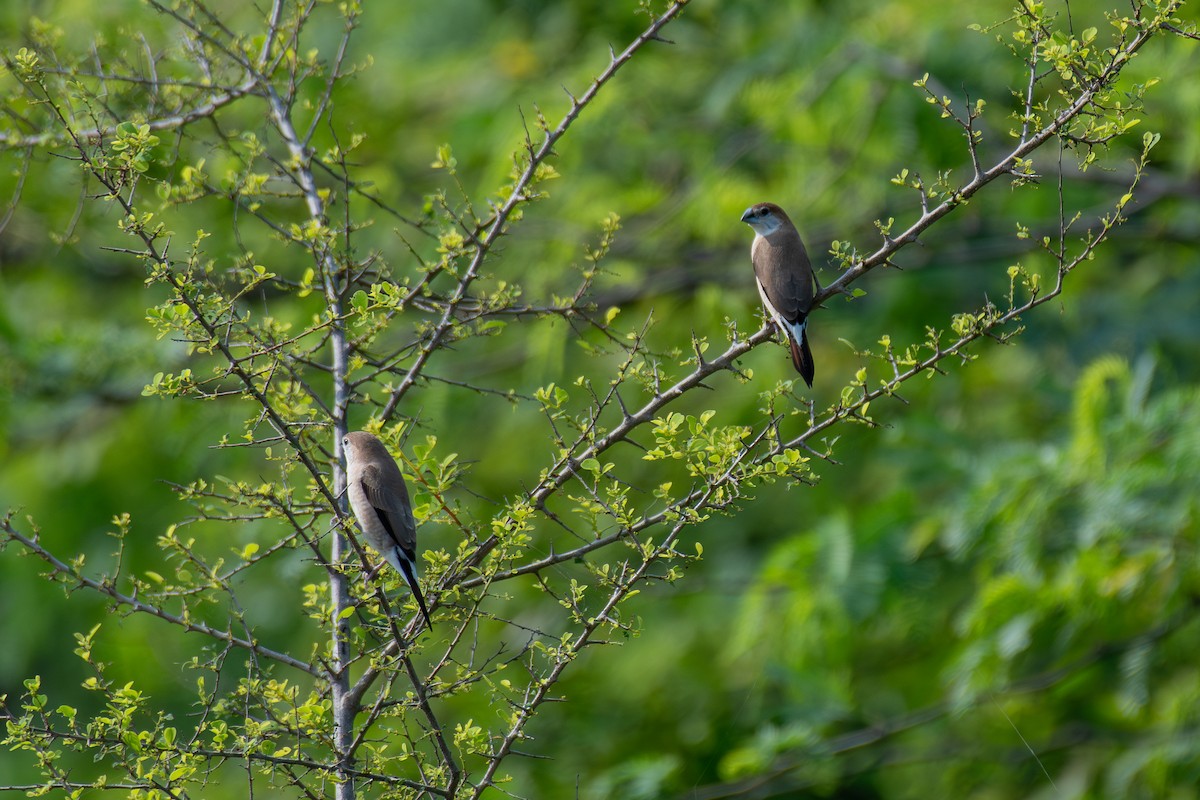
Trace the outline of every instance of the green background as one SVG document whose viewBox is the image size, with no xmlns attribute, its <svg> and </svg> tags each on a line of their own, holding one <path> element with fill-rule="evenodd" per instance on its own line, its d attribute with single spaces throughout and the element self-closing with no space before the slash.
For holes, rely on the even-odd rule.
<svg viewBox="0 0 1200 800">
<path fill-rule="evenodd" d="M 1143 50 L 1124 81 L 1162 80 L 1148 95 L 1145 121 L 1084 174 L 1064 164 L 1066 206 L 1094 220 L 1123 193 L 1145 130 L 1163 134 L 1126 225 L 1070 279 L 1062 299 L 1032 313 L 1012 345 L 976 344 L 977 361 L 906 385 L 899 400 L 872 406 L 878 427 L 845 427 L 817 486 L 775 485 L 693 532 L 706 556 L 679 584 L 648 587 L 625 610 L 641 616 L 641 636 L 587 654 L 557 689 L 567 702 L 543 707 L 522 750 L 550 759 L 509 761 L 521 797 L 581 797 L 1197 797 L 1200 780 L 1200 632 L 1195 625 L 1200 439 L 1199 85 L 1195 42 L 1163 36 Z M 503 245 L 530 295 L 560 284 L 610 211 L 623 221 L 595 298 L 632 321 L 654 316 L 657 346 L 686 348 L 692 331 L 718 340 L 730 318 L 745 332 L 758 326 L 742 209 L 768 199 L 789 209 L 819 266 L 834 238 L 873 250 L 876 220 L 914 218 L 915 196 L 889 182 L 902 169 L 967 176 L 962 136 L 911 85 L 926 72 L 953 98 L 987 99 L 985 156 L 1003 152 L 1024 71 L 995 35 L 967 29 L 1007 18 L 1006 3 L 695 2 L 610 85 L 558 148 L 557 179 Z M 260 452 L 210 449 L 246 415 L 239 405 L 141 397 L 155 373 L 187 365 L 183 347 L 154 337 L 144 310 L 160 300 L 134 259 L 100 248 L 122 245 L 113 208 L 91 203 L 72 163 L 39 152 L 0 240 L 0 506 L 33 518 L 53 551 L 108 563 L 113 515 L 132 514 L 129 570 L 164 569 L 155 537 L 190 514 L 165 484 L 224 474 L 254 481 L 265 469 Z M 447 178 L 430 165 L 440 144 L 451 144 L 466 192 L 478 199 L 504 182 L 535 106 L 555 121 L 609 58 L 647 24 L 629 2 L 448 2 L 368 5 L 349 56 L 374 62 L 338 90 L 338 122 L 368 137 L 353 157 L 382 198 L 414 216 Z M 1039 236 L 1057 231 L 1057 152 L 1036 156 L 1041 184 L 1013 190 L 997 183 L 901 253 L 896 265 L 860 281 L 866 297 L 832 300 L 811 321 L 818 405 L 832 401 L 882 335 L 904 345 L 1008 290 L 1007 266 L 1048 267 L 1016 233 L 1019 222 Z M 99 657 L 183 719 L 193 711 L 191 679 L 178 667 L 199 645 L 150 619 L 112 616 L 97 598 L 44 583 L 42 566 L 11 544 L 0 554 L 0 694 L 20 695 L 22 678 L 38 673 L 53 702 L 87 703 L 72 633 L 105 624 Z M 433 384 L 415 398 L 422 430 L 472 464 L 464 486 L 481 497 L 511 497 L 551 450 L 538 415 L 479 406 Z M 569 382 L 589 357 L 559 323 L 531 323 L 529 335 L 462 353 L 472 377 L 506 390 Z M 15 50 L 35 15 L 61 27 L 73 48 L 132 29 L 169 37 L 169 21 L 136 3 L 7 3 L 0 12 L 2 47 Z M 297 585 L 319 575 L 298 555 L 277 561 L 275 580 L 244 588 L 263 641 L 304 654 L 318 635 L 298 611 Z M 756 378 L 684 399 L 679 411 L 717 410 L 726 422 L 757 419 L 760 387 L 791 376 L 784 349 L 768 344 L 743 359 Z M 234 248 L 229 209 L 216 202 L 191 205 L 176 224 Z M 398 272 L 412 266 L 387 220 L 363 235 Z M 199 525 L 189 531 L 234 549 L 262 533 Z M 1075 27 L 1105 26 L 1101 2 L 1070 2 Z M 499 710 L 457 699 L 452 714 L 489 726 Z M 33 780 L 20 753 L 0 752 L 5 781 Z M 5 153 L 0 185 L 12 197 L 20 154 Z M 332 48 L 341 30 L 316 26 L 307 47 Z M 452 531 L 423 529 L 422 546 L 453 548 Z M 513 604 L 545 602 L 518 590 Z M 254 18 L 227 3 L 234 23 Z"/>
</svg>

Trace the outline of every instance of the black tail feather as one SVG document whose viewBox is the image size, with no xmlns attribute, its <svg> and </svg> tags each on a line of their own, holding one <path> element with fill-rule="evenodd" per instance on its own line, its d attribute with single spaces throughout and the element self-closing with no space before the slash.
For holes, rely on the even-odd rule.
<svg viewBox="0 0 1200 800">
<path fill-rule="evenodd" d="M 412 565 L 407 558 L 401 557 L 400 562 L 403 569 L 404 577 L 406 581 L 409 585 L 422 613 L 423 617 L 431 632 L 433 631 L 433 627 L 429 612 L 427 607 L 416 575 Z"/>
<path fill-rule="evenodd" d="M 812 388 L 815 371 L 813 358 L 807 338 L 806 329 L 802 334 L 799 344 L 790 335 L 788 336 L 793 364 L 795 368 L 804 380 L 808 387 Z"/>
</svg>

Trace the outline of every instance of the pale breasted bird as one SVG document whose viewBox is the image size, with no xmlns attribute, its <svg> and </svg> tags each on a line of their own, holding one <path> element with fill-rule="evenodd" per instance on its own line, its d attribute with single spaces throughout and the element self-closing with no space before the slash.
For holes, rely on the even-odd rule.
<svg viewBox="0 0 1200 800">
<path fill-rule="evenodd" d="M 367 542 L 393 567 L 402 574 L 413 593 L 427 624 L 433 629 L 429 613 L 417 579 L 416 552 L 416 527 L 405 483 L 400 470 L 382 442 L 369 432 L 349 432 L 343 440 L 347 462 L 349 503 Z M 380 562 L 364 580 L 370 581 L 382 566 Z"/>
<path fill-rule="evenodd" d="M 799 233 L 785 212 L 774 203 L 760 203 L 748 208 L 741 217 L 755 232 L 751 254 L 758 290 L 767 314 L 787 339 L 795 368 L 811 389 L 814 375 L 814 364 L 806 333 L 807 318 L 813 304 L 815 280 L 810 261 Z"/>
</svg>

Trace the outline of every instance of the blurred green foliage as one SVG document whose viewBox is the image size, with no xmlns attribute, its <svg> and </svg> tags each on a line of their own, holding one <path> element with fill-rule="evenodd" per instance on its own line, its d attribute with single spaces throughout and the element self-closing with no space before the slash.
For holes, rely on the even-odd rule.
<svg viewBox="0 0 1200 800">
<path fill-rule="evenodd" d="M 1096 218 L 1124 191 L 1145 130 L 1163 135 L 1126 224 L 1070 279 L 1063 299 L 1030 315 L 1011 346 L 976 345 L 977 361 L 902 387 L 903 401 L 872 406 L 878 427 L 840 427 L 834 463 L 815 461 L 817 485 L 775 484 L 697 530 L 705 555 L 680 583 L 651 587 L 622 608 L 639 616 L 642 635 L 582 657 L 556 689 L 567 702 L 543 707 L 521 750 L 551 759 L 509 762 L 517 796 L 580 797 L 1196 797 L 1200 776 L 1197 603 L 1198 419 L 1200 86 L 1195 42 L 1166 35 L 1148 45 L 1123 79 L 1129 91 L 1153 79 L 1141 125 L 1104 148 L 1101 165 L 1082 173 L 1055 152 L 1038 154 L 1039 185 L 1012 190 L 998 185 L 936 226 L 891 269 L 873 272 L 856 301 L 831 300 L 812 320 L 819 402 L 831 402 L 881 336 L 906 346 L 960 312 L 1007 293 L 1006 267 L 1018 261 L 1049 278 L 1050 261 L 1016 234 L 1026 225 L 1034 242 L 1058 231 L 1060 169 L 1066 206 Z M 622 223 L 593 294 L 600 307 L 618 306 L 631 328 L 652 315 L 654 348 L 687 352 L 692 333 L 720 342 L 731 319 L 745 332 L 758 325 L 741 210 L 767 198 L 790 209 L 820 266 L 833 239 L 873 250 L 876 220 L 913 218 L 916 198 L 890 182 L 902 169 L 968 175 L 963 138 L 911 84 L 927 73 L 950 97 L 986 100 L 984 156 L 1003 153 L 1026 76 L 997 32 L 973 31 L 1011 16 L 1010 4 L 694 2 L 590 107 L 552 164 L 559 174 L 502 247 L 533 298 L 569 288 L 611 213 Z M 40 151 L 22 176 L 22 151 L 0 153 L 7 220 L 0 238 L 0 505 L 35 520 L 48 547 L 104 565 L 110 558 L 114 515 L 133 515 L 124 558 L 131 573 L 163 568 L 157 537 L 190 514 L 165 485 L 224 475 L 255 482 L 273 468 L 259 451 L 209 449 L 244 420 L 231 405 L 142 397 L 143 386 L 192 364 L 182 343 L 156 337 L 145 310 L 165 299 L 122 248 L 114 207 L 93 202 L 74 162 Z M 443 193 L 451 206 L 495 195 L 537 110 L 556 120 L 606 63 L 646 22 L 633 3 L 452 0 L 432 6 L 368 4 L 347 59 L 364 67 L 337 92 L 337 129 L 316 132 L 318 151 L 364 136 L 351 158 L 376 197 L 415 220 Z M 192 678 L 178 669 L 198 645 L 141 616 L 112 617 L 97 598 L 40 580 L 42 567 L 10 544 L 0 559 L 0 693 L 16 699 L 34 674 L 54 701 L 89 709 L 74 635 L 104 624 L 97 657 L 183 721 L 195 710 Z M 436 434 L 438 450 L 471 462 L 460 503 L 477 510 L 523 490 L 514 480 L 552 451 L 544 418 L 525 409 L 482 404 L 433 382 L 414 398 L 412 444 Z M 169 39 L 169 21 L 138 3 L 26 2 L 0 8 L 0 45 L 11 54 L 46 26 L 60 28 L 63 52 L 87 52 L 90 40 L 123 41 L 131 64 L 143 58 L 139 42 Z M 536 321 L 527 336 L 464 343 L 457 357 L 464 372 L 503 392 L 572 381 L 590 352 L 557 321 Z M 306 653 L 312 642 L 297 588 L 316 574 L 300 552 L 275 563 L 275 582 L 241 586 L 259 637 L 279 649 Z M 287 265 L 280 243 L 214 200 L 179 207 L 173 220 L 181 251 L 202 228 L 213 252 L 253 252 L 256 264 Z M 783 349 L 766 345 L 742 360 L 755 378 L 681 401 L 681 414 L 715 409 L 724 426 L 760 418 L 761 392 L 791 375 Z M 234 177 L 243 164 L 213 135 L 200 131 L 182 144 L 160 133 L 149 173 L 178 182 L 187 168 Z M 358 241 L 398 274 L 437 249 L 433 238 L 382 216 Z M 187 528 L 219 552 L 238 552 L 264 531 L 203 523 Z M 510 710 L 456 696 L 445 714 L 489 726 Z M 1046 3 L 1081 28 L 1106 25 L 1104 2 Z M 4 781 L 34 780 L 20 753 L 0 753 Z M 342 31 L 316 25 L 296 50 L 333 48 Z M 233 28 L 252 25 L 257 13 L 244 4 L 214 3 Z M 272 305 L 274 315 L 301 324 L 321 304 Z M 427 526 L 422 546 L 454 550 L 453 532 Z M 512 587 L 513 601 L 538 614 L 536 591 Z M 456 178 L 430 165 L 449 144 Z"/>
</svg>

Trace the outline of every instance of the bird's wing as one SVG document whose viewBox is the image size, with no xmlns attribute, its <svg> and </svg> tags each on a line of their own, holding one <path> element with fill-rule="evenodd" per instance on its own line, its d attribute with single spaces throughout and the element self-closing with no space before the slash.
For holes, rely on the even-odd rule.
<svg viewBox="0 0 1200 800">
<path fill-rule="evenodd" d="M 797 237 L 788 237 L 777 240 L 773 237 L 756 240 L 752 257 L 757 278 L 769 302 L 785 321 L 793 324 L 804 319 L 811 307 L 813 296 L 813 281 L 811 265 L 802 241 Z"/>
<path fill-rule="evenodd" d="M 371 463 L 361 471 L 360 481 L 367 499 L 376 510 L 381 521 L 391 538 L 410 560 L 415 560 L 415 524 L 406 488 L 398 469 L 392 474 Z"/>
</svg>

